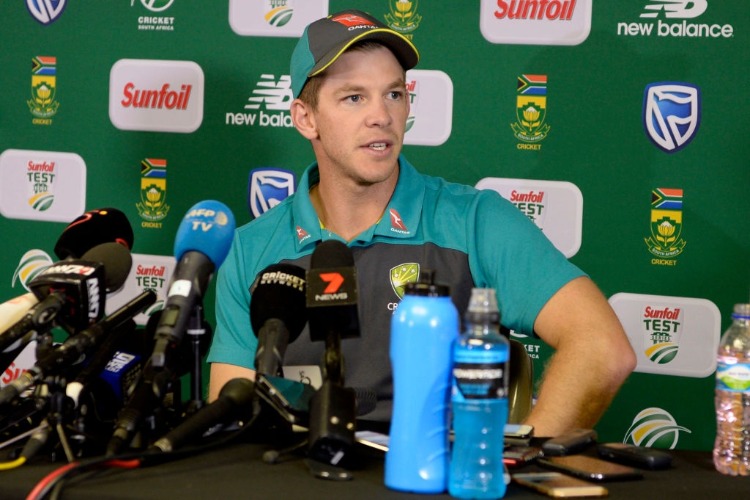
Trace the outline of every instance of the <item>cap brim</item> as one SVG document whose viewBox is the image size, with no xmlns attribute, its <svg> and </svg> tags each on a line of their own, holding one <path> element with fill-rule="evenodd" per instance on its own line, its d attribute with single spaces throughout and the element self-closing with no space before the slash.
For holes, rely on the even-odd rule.
<svg viewBox="0 0 750 500">
<path fill-rule="evenodd" d="M 415 46 L 405 37 L 389 29 L 383 28 L 376 28 L 367 31 L 356 37 L 346 40 L 346 42 L 335 46 L 311 69 L 307 76 L 307 78 L 320 74 L 330 66 L 347 50 L 354 44 L 361 41 L 369 40 L 378 41 L 392 51 L 404 69 L 408 70 L 416 66 L 419 60 L 419 54 Z"/>
</svg>

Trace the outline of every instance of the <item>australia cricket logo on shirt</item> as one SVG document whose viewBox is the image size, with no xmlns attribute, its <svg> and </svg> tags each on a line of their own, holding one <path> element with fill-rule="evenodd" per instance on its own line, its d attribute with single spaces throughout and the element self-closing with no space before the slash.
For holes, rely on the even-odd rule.
<svg viewBox="0 0 750 500">
<path fill-rule="evenodd" d="M 546 138 L 550 130 L 551 126 L 545 122 L 547 111 L 547 75 L 536 75 L 526 74 L 518 77 L 516 107 L 516 122 L 510 125 L 516 138 L 523 143 L 518 145 L 519 149 L 541 150 L 540 142 Z"/>
<path fill-rule="evenodd" d="M 268 10 L 265 12 L 264 17 L 265 21 L 270 25 L 276 27 L 283 27 L 292 19 L 294 11 L 291 4 L 291 0 L 267 0 L 265 3 Z"/>
<path fill-rule="evenodd" d="M 650 222 L 651 236 L 644 239 L 649 251 L 658 259 L 652 259 L 652 264 L 663 265 L 675 265 L 676 261 L 672 260 L 683 252 L 686 242 L 681 236 L 683 224 L 682 217 L 682 207 L 683 189 L 657 188 L 652 191 L 651 214 Z"/>
<path fill-rule="evenodd" d="M 167 161 L 164 159 L 146 158 L 141 163 L 141 192 L 140 190 L 141 201 L 136 206 L 143 221 L 141 227 L 157 228 L 161 228 L 161 221 L 166 217 L 170 207 L 166 203 L 166 173 Z"/>
<path fill-rule="evenodd" d="M 420 265 L 417 263 L 402 263 L 390 269 L 390 283 L 395 294 L 401 299 L 403 298 L 405 291 L 405 286 L 409 283 L 415 283 L 418 281 L 420 270 Z"/>
<path fill-rule="evenodd" d="M 46 56 L 37 56 L 32 59 L 31 98 L 27 103 L 33 116 L 32 123 L 44 125 L 50 125 L 52 122 L 51 118 L 57 113 L 60 103 L 56 101 L 57 88 L 56 83 L 56 57 Z"/>
<path fill-rule="evenodd" d="M 418 0 L 389 0 L 389 13 L 384 15 L 384 19 L 390 28 L 410 38 L 413 36 L 412 34 L 418 27 L 423 17 L 418 14 Z"/>
</svg>

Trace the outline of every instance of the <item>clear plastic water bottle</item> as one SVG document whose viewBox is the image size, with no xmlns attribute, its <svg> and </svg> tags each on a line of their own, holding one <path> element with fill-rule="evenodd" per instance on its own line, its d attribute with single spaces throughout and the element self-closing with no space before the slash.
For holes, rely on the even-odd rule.
<svg viewBox="0 0 750 500">
<path fill-rule="evenodd" d="M 421 274 L 418 282 L 406 285 L 405 294 L 392 318 L 390 352 L 393 373 L 394 397 L 388 450 L 385 459 L 385 483 L 387 487 L 403 491 L 425 493 L 441 493 L 447 489 L 449 450 L 449 405 L 451 382 L 452 346 L 459 333 L 459 316 L 450 296 L 448 287 L 434 283 L 434 273 L 428 271 Z"/>
<path fill-rule="evenodd" d="M 504 429 L 508 416 L 508 382 L 509 342 L 500 332 L 500 318 L 494 289 L 474 288 L 465 318 L 466 324 L 464 332 L 456 342 L 454 348 L 452 404 L 454 437 L 449 476 L 449 494 L 459 498 L 499 498 L 505 495 L 506 486 L 504 478 L 503 451 Z"/>
<path fill-rule="evenodd" d="M 733 323 L 723 335 L 718 349 L 715 398 L 717 429 L 713 458 L 716 469 L 723 474 L 745 476 L 750 475 L 750 304 L 736 304 L 732 315 Z"/>
</svg>

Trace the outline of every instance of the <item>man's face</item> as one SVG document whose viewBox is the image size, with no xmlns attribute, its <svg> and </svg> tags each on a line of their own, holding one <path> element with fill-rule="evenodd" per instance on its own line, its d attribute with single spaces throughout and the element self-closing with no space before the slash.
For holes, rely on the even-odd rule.
<svg viewBox="0 0 750 500">
<path fill-rule="evenodd" d="M 312 141 L 322 176 L 326 171 L 340 182 L 352 181 L 362 186 L 380 183 L 397 175 L 397 159 L 402 147 L 409 107 L 409 99 L 405 88 L 404 71 L 395 56 L 385 46 L 372 49 L 350 51 L 343 54 L 328 70 L 320 88 L 317 110 L 312 112 L 317 137 Z"/>
</svg>

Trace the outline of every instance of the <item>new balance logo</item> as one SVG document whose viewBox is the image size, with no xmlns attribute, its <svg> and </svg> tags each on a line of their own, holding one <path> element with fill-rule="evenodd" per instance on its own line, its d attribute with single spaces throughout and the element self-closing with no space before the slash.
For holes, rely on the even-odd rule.
<svg viewBox="0 0 750 500">
<path fill-rule="evenodd" d="M 291 87 L 291 80 L 289 75 L 282 75 L 277 82 L 274 75 L 268 74 L 263 74 L 257 85 L 244 108 L 248 110 L 255 110 L 260 109 L 263 104 L 266 110 L 275 110 L 288 111 L 293 98 Z"/>
<path fill-rule="evenodd" d="M 698 17 L 706 11 L 708 5 L 706 0 L 651 0 L 644 8 L 644 12 L 639 16 L 642 18 L 657 18 L 661 12 L 666 18 L 679 19 L 688 19 Z"/>
</svg>

